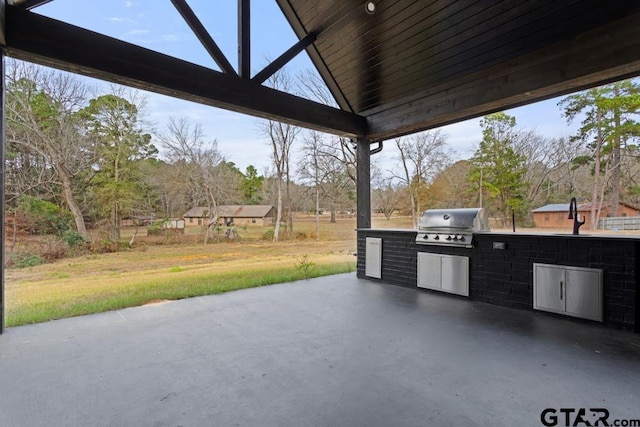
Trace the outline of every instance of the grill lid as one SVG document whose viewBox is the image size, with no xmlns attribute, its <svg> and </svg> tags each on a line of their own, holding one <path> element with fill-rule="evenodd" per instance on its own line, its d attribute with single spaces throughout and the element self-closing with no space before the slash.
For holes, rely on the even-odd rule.
<svg viewBox="0 0 640 427">
<path fill-rule="evenodd" d="M 421 217 L 419 225 L 419 230 L 424 231 L 434 231 L 438 230 L 446 232 L 449 231 L 453 232 L 458 231 L 472 232 L 485 231 L 489 231 L 487 211 L 483 208 L 465 208 L 461 209 L 436 209 L 426 210 Z"/>
</svg>

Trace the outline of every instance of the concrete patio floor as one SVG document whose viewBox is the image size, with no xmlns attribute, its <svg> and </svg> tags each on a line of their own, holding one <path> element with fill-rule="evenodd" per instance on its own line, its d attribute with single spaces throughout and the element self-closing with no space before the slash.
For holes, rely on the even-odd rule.
<svg viewBox="0 0 640 427">
<path fill-rule="evenodd" d="M 357 279 L 354 273 L 234 292 L 8 329 L 0 339 L 0 426 L 386 426 L 541 426 L 540 413 L 546 408 L 607 408 L 612 419 L 640 419 L 640 335 L 533 312 L 517 311 L 445 295 L 396 287 Z"/>
</svg>

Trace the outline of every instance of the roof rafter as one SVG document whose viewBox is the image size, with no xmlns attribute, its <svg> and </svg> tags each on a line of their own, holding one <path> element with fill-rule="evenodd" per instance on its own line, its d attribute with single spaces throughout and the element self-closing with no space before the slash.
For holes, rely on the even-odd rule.
<svg viewBox="0 0 640 427">
<path fill-rule="evenodd" d="M 9 56 L 73 72 L 170 96 L 268 119 L 281 121 L 334 134 L 353 137 L 367 134 L 367 122 L 364 117 L 256 84 L 248 80 L 238 78 L 84 29 L 11 6 L 6 6 L 6 52 Z"/>
<path fill-rule="evenodd" d="M 237 75 L 233 67 L 224 54 L 207 31 L 201 22 L 186 2 L 186 0 L 171 0 L 171 2 L 178 11 L 194 33 L 201 43 L 223 72 L 233 75 Z"/>
<path fill-rule="evenodd" d="M 238 0 L 238 73 L 242 79 L 251 79 L 251 53 L 250 8 L 250 0 Z"/>
<path fill-rule="evenodd" d="M 279 57 L 254 76 L 252 79 L 253 81 L 261 84 L 278 71 L 285 65 L 301 52 L 309 46 L 317 39 L 317 35 L 314 31 L 306 36 L 285 52 Z"/>
<path fill-rule="evenodd" d="M 8 0 L 8 4 L 20 7 L 29 10 L 34 8 L 45 4 L 53 0 Z"/>
</svg>

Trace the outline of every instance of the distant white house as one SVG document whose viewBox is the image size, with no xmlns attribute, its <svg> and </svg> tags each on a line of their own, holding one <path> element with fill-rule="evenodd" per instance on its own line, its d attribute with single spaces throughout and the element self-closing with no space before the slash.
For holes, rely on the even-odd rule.
<svg viewBox="0 0 640 427">
<path fill-rule="evenodd" d="M 222 205 L 217 207 L 218 220 L 218 224 L 224 225 L 230 222 L 237 226 L 266 226 L 271 225 L 275 222 L 276 210 L 274 206 L 270 205 Z M 205 220 L 210 217 L 208 207 L 193 207 L 183 215 L 186 227 L 190 227 L 202 225 Z"/>
<path fill-rule="evenodd" d="M 163 224 L 163 228 L 168 229 L 176 229 L 180 230 L 185 228 L 185 220 L 182 218 L 178 219 L 170 219 L 166 220 Z"/>
</svg>

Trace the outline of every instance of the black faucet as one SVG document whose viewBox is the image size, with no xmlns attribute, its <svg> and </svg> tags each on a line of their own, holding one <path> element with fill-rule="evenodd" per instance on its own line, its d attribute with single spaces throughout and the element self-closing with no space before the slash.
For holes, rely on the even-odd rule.
<svg viewBox="0 0 640 427">
<path fill-rule="evenodd" d="M 574 219 L 573 226 L 573 235 L 579 235 L 579 229 L 585 222 L 585 220 L 579 222 L 578 214 L 576 197 L 571 198 L 569 209 L 568 219 Z"/>
</svg>

